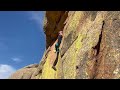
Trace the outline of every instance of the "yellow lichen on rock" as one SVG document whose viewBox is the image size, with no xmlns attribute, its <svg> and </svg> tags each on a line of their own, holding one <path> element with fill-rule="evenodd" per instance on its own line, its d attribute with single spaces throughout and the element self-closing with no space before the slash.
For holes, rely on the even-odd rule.
<svg viewBox="0 0 120 90">
<path fill-rule="evenodd" d="M 80 20 L 83 16 L 83 12 L 81 11 L 77 11 L 79 12 L 75 12 L 73 16 L 70 18 L 69 22 L 66 23 L 69 23 L 67 29 L 65 31 L 64 35 L 66 38 L 71 31 L 76 31 L 77 28 Z"/>
<path fill-rule="evenodd" d="M 47 55 L 45 54 L 45 62 L 41 61 L 41 64 L 43 67 L 42 67 L 40 72 L 38 71 L 38 72 L 35 76 L 36 79 L 95 79 L 98 78 L 98 79 L 110 79 L 110 78 L 114 78 L 114 79 L 120 78 L 120 12 L 119 11 L 47 11 L 46 16 L 44 22 L 44 29 L 46 35 L 46 44 L 47 44 L 47 47 L 51 47 L 50 52 Z M 56 57 L 56 53 L 52 52 L 54 51 L 55 43 L 57 43 L 55 41 L 57 39 L 58 33 L 61 30 L 63 31 L 63 39 L 60 47 L 60 52 L 58 56 L 58 61 L 56 66 L 56 71 L 52 67 Z M 34 71 L 39 69 L 39 67 L 34 68 L 35 70 L 29 70 L 26 69 L 25 71 L 23 70 L 18 71 L 17 75 L 14 76 L 15 78 L 21 78 L 21 76 L 24 76 L 24 78 L 31 78 L 31 75 L 33 75 L 34 76 L 34 74 L 32 74 Z M 28 73 L 26 73 L 26 70 L 28 71 Z M 24 71 L 26 74 L 23 73 L 23 71 Z M 18 77 L 18 74 L 19 74 L 19 77 Z M 27 74 L 29 74 L 28 77 Z M 30 71 L 32 71 L 31 73 Z M 22 74 L 24 74 L 24 75 L 22 75 Z M 38 69 L 35 69 L 38 68 Z M 47 48 L 46 48 L 48 50 Z"/>
<path fill-rule="evenodd" d="M 56 66 L 56 70 L 57 69 L 55 78 L 59 79 L 63 79 L 63 69 L 62 65 L 61 54 L 59 52 L 58 61 Z"/>
<path fill-rule="evenodd" d="M 42 74 L 41 78 L 44 79 L 54 79 L 55 77 L 55 72 L 52 67 L 52 64 L 50 62 L 50 56 L 49 54 L 46 60 L 46 63 L 44 65 Z"/>
<path fill-rule="evenodd" d="M 71 44 L 71 46 L 65 54 L 63 58 L 63 68 L 64 78 L 74 79 L 76 75 L 76 60 L 78 53 L 78 52 L 80 49 L 82 44 L 81 41 L 82 38 L 80 34 L 77 39 L 73 44 L 72 46 Z"/>
</svg>

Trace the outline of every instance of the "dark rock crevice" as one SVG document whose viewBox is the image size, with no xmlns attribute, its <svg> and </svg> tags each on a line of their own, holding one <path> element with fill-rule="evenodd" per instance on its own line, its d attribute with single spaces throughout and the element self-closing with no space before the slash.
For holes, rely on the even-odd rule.
<svg viewBox="0 0 120 90">
<path fill-rule="evenodd" d="M 98 61 L 99 59 L 98 58 L 100 51 L 100 46 L 102 38 L 102 34 L 105 23 L 105 21 L 103 21 L 102 28 L 101 29 L 101 33 L 100 33 L 98 42 L 95 47 L 92 48 L 96 51 L 96 53 L 93 59 L 94 60 L 95 60 L 94 70 L 94 74 L 92 79 L 96 79 L 95 78 L 97 74 L 97 70 L 99 65 Z"/>
<path fill-rule="evenodd" d="M 99 54 L 100 50 L 100 46 L 102 37 L 102 33 L 105 22 L 103 21 L 101 32 L 100 36 L 99 34 L 99 39 L 97 44 L 95 44 L 97 45 L 92 48 L 97 51 L 96 56 Z"/>
<path fill-rule="evenodd" d="M 53 33 L 54 33 L 57 28 L 58 25 L 63 15 L 64 14 L 60 14 L 59 19 L 58 17 L 58 21 L 56 21 L 56 22 Z"/>
<path fill-rule="evenodd" d="M 47 22 L 45 26 L 44 25 L 44 29 L 46 36 L 46 49 L 54 43 L 57 38 L 58 34 L 59 31 L 62 30 L 63 30 L 65 24 L 64 23 L 68 15 L 68 12 L 64 11 L 58 11 L 56 12 L 48 12 L 46 16 L 47 16 Z M 53 16 L 56 16 L 54 18 L 50 18 Z M 47 24 L 47 28 L 46 26 Z M 54 24 L 51 24 L 52 23 Z"/>
</svg>

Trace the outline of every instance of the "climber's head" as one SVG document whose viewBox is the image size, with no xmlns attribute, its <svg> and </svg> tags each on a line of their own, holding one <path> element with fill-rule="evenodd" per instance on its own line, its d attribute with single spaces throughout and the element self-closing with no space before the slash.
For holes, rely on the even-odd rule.
<svg viewBox="0 0 120 90">
<path fill-rule="evenodd" d="M 59 35 L 62 35 L 63 33 L 63 31 L 59 31 Z"/>
</svg>

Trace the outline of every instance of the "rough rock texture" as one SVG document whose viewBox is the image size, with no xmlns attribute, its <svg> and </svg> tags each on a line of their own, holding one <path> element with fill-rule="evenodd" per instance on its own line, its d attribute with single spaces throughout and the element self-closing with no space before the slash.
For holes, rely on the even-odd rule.
<svg viewBox="0 0 120 90">
<path fill-rule="evenodd" d="M 46 36 L 46 40 L 47 44 L 46 47 L 47 49 L 39 65 L 33 74 L 33 79 L 85 79 L 116 79 L 120 78 L 120 12 L 118 11 L 47 11 L 46 14 L 44 22 L 44 28 Z M 63 38 L 60 48 L 60 54 L 59 52 L 57 67 L 56 65 L 57 70 L 52 69 L 52 66 L 56 57 L 56 53 L 53 52 L 55 48 L 54 47 L 57 38 L 57 34 L 59 30 L 63 30 L 64 35 Z"/>
<path fill-rule="evenodd" d="M 47 48 L 53 44 L 57 37 L 58 31 L 63 30 L 64 26 L 64 21 L 66 20 L 67 16 L 67 12 L 65 11 L 48 11 L 45 13 L 44 24 L 44 28 L 46 36 L 46 45 L 47 43 L 46 48 Z"/>
<path fill-rule="evenodd" d="M 29 79 L 33 78 L 34 80 L 33 74 L 36 70 L 38 66 L 38 64 L 32 64 L 30 65 L 29 65 L 17 71 L 12 75 L 8 78 L 11 79 Z"/>
</svg>

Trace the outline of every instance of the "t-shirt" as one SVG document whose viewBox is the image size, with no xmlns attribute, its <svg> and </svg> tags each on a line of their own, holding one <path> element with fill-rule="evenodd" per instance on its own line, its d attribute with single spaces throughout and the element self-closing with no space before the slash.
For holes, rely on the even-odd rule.
<svg viewBox="0 0 120 90">
<path fill-rule="evenodd" d="M 60 45 L 62 39 L 62 35 L 59 35 L 58 38 L 58 45 Z"/>
</svg>

